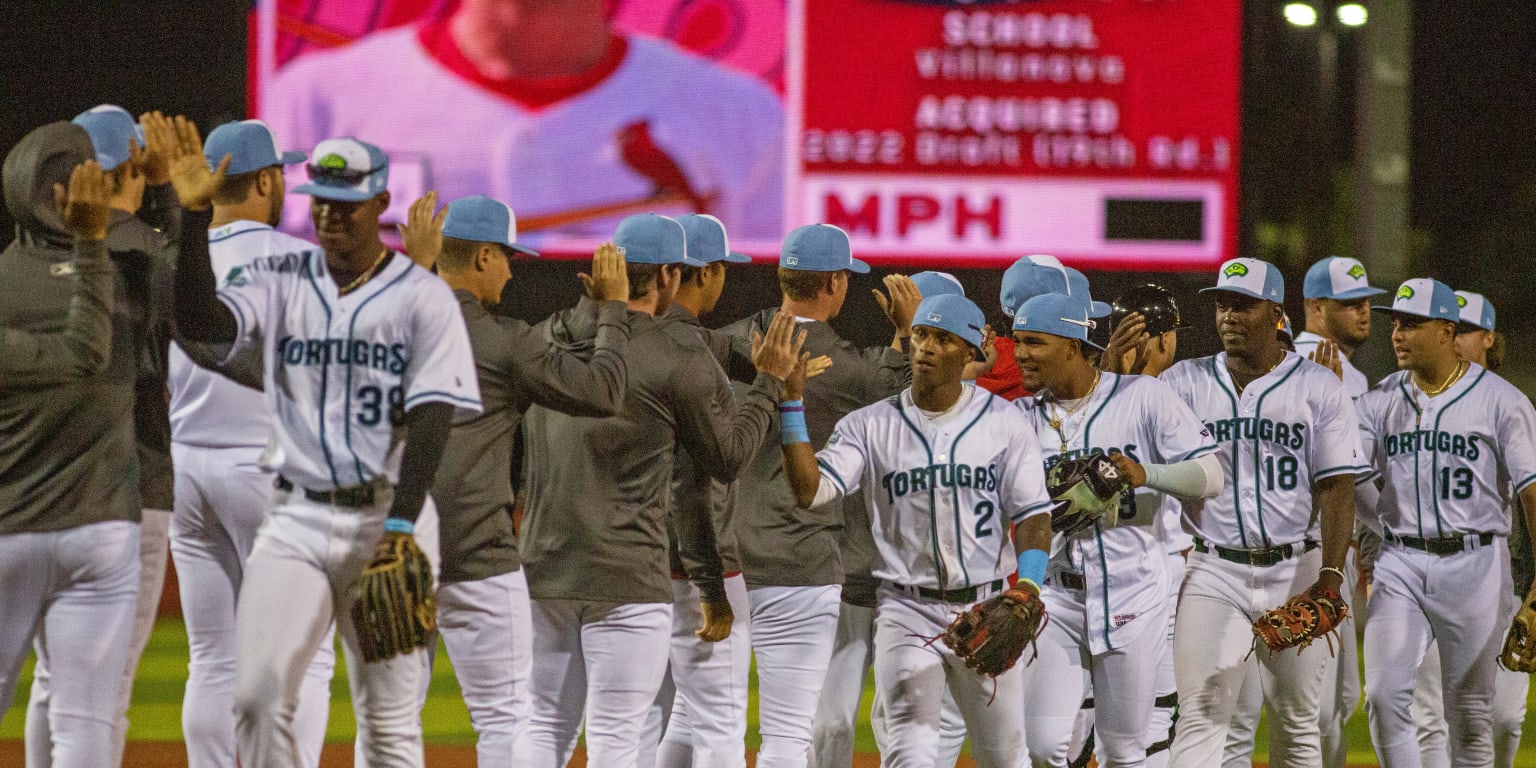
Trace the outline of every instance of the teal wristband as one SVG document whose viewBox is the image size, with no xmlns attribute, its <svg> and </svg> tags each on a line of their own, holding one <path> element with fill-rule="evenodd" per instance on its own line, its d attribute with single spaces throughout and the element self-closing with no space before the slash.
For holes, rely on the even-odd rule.
<svg viewBox="0 0 1536 768">
<path fill-rule="evenodd" d="M 1038 586 L 1044 583 L 1049 556 L 1045 551 L 1037 549 L 1028 549 L 1017 556 L 1018 576 L 1019 580 L 1027 580 Z"/>
<path fill-rule="evenodd" d="M 390 517 L 385 520 L 383 528 L 387 532 L 410 534 L 414 534 L 414 525 L 411 521 L 400 518 L 396 518 Z"/>
<path fill-rule="evenodd" d="M 780 418 L 781 444 L 810 443 L 804 410 L 803 401 L 799 400 L 782 401 L 779 406 Z"/>
</svg>

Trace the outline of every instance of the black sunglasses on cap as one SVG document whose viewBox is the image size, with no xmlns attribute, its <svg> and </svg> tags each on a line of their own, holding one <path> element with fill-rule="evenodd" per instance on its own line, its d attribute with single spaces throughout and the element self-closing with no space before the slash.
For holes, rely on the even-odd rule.
<svg viewBox="0 0 1536 768">
<path fill-rule="evenodd" d="M 340 168 L 328 168 L 307 163 L 305 167 L 309 179 L 318 183 L 334 185 L 355 186 L 361 183 L 367 178 L 385 166 L 380 166 L 364 171 L 356 170 L 344 167 Z"/>
</svg>

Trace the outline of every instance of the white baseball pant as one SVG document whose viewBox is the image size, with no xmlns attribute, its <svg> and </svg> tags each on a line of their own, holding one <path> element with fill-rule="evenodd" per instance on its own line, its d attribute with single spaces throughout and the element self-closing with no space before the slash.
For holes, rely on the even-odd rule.
<svg viewBox="0 0 1536 768">
<path fill-rule="evenodd" d="M 1319 728 L 1323 768 L 1346 768 L 1348 746 L 1343 729 L 1361 702 L 1357 626 L 1362 626 L 1363 619 L 1355 610 L 1360 603 L 1353 587 L 1358 581 L 1355 553 L 1352 548 L 1346 559 L 1343 596 L 1350 607 L 1350 617 L 1337 635 L 1331 639 L 1334 652 L 1328 659 L 1320 701 Z M 1263 692 L 1257 668 L 1253 666 L 1245 677 L 1227 737 L 1224 761 L 1225 768 L 1250 768 L 1263 706 Z"/>
<path fill-rule="evenodd" d="M 963 750 L 967 733 L 966 724 L 950 689 L 946 685 L 941 706 L 939 742 L 935 765 L 939 768 L 954 768 Z M 889 741 L 886 718 L 882 702 L 878 697 L 873 697 L 870 710 L 870 724 L 877 751 L 883 754 L 888 748 Z M 873 627 L 871 614 L 871 624 L 869 628 L 871 646 L 873 645 Z M 851 715 L 856 721 L 858 701 Z M 849 747 L 849 758 L 852 758 L 852 743 Z M 872 666 L 873 652 L 871 648 L 870 661 Z"/>
<path fill-rule="evenodd" d="M 113 733 L 113 765 L 121 764 L 129 723 L 127 717 L 137 667 L 156 620 L 165 578 L 170 510 L 142 509 L 141 514 L 138 554 L 140 563 L 137 592 L 127 658 L 124 666 L 118 702 L 118 714 Z M 29 696 L 28 714 L 26 724 L 27 762 L 28 768 L 51 768 L 52 764 L 46 745 L 51 744 L 48 722 L 49 698 L 49 670 L 39 655 Z"/>
<path fill-rule="evenodd" d="M 532 672 L 533 636 L 531 609 L 525 574 L 521 569 L 485 579 L 443 584 L 437 590 L 438 629 L 452 663 L 477 737 L 476 752 L 479 766 L 525 766 L 532 757 L 527 734 L 531 707 L 530 681 Z"/>
<path fill-rule="evenodd" d="M 947 687 L 959 709 L 972 742 L 972 755 L 978 768 L 1023 768 L 1028 758 L 1025 743 L 1023 673 L 1018 665 L 994 679 L 988 679 L 971 670 L 941 642 L 926 643 L 921 639 L 939 636 L 957 613 L 971 606 L 923 598 L 884 584 L 877 591 L 874 668 L 877 700 L 884 716 L 882 764 L 888 768 L 934 768 L 939 758 L 942 702 Z M 978 595 L 980 601 L 992 595 Z"/>
<path fill-rule="evenodd" d="M 813 722 L 833 648 L 840 605 L 840 585 L 748 587 L 751 606 L 751 640 L 757 660 L 761 745 L 757 758 L 758 768 L 804 768 L 809 764 Z"/>
<path fill-rule="evenodd" d="M 236 602 L 244 577 L 246 563 L 261 525 L 275 501 L 274 474 L 259 465 L 262 448 L 211 448 L 172 444 L 175 473 L 175 509 L 170 524 L 170 549 L 177 571 L 181 604 L 188 638 L 190 662 L 182 709 L 182 724 L 190 768 L 235 768 L 236 758 L 235 680 L 237 647 Z M 301 767 L 318 767 L 326 731 L 335 653 L 329 631 L 303 676 L 293 726 Z"/>
<path fill-rule="evenodd" d="M 1270 765 L 1280 768 L 1319 768 L 1321 764 L 1319 729 L 1319 702 L 1329 649 L 1324 641 L 1300 651 L 1291 649 L 1278 653 L 1254 649 L 1253 620 L 1314 584 L 1321 564 L 1320 548 L 1267 567 L 1222 561 L 1215 553 L 1190 552 L 1176 616 L 1175 639 L 1175 670 L 1179 693 L 1180 715 L 1169 764 L 1183 768 L 1216 768 L 1222 764 L 1224 744 L 1248 664 L 1258 664 L 1264 700 L 1271 717 Z"/>
<path fill-rule="evenodd" d="M 1146 760 L 1149 729 L 1156 696 L 1159 664 L 1167 641 L 1167 617 L 1160 612 L 1136 618 L 1147 625 L 1131 641 L 1099 655 L 1089 653 L 1089 624 L 1082 591 L 1050 586 L 1044 594 L 1049 620 L 1037 643 L 1039 656 L 1024 672 L 1023 698 L 1029 753 L 1034 765 L 1065 768 L 1073 757 L 1070 753 L 1076 719 L 1085 697 L 1084 678 L 1086 670 L 1093 693 L 1095 753 L 1104 768 L 1140 768 Z"/>
<path fill-rule="evenodd" d="M 367 508 L 336 507 L 308 500 L 301 491 L 277 493 L 277 505 L 259 531 L 247 564 L 237 603 L 236 711 L 240 761 L 243 768 L 292 767 L 299 759 L 293 726 L 300 690 L 317 651 L 329 638 L 333 620 L 347 658 L 352 701 L 358 722 L 357 748 L 372 768 L 421 768 L 423 760 L 418 701 L 420 678 L 427 666 L 422 648 L 381 662 L 363 663 L 351 617 L 351 587 L 373 556 L 392 494 L 381 490 L 377 503 Z"/>
<path fill-rule="evenodd" d="M 0 643 L 0 691 L 14 691 L 29 641 L 34 645 L 39 663 L 49 670 L 46 745 L 27 744 L 28 755 L 46 756 L 54 768 L 97 768 L 112 764 L 123 670 L 127 663 L 139 578 L 138 523 L 111 520 L 58 531 L 0 535 Z"/>
<path fill-rule="evenodd" d="M 632 768 L 638 764 L 639 742 L 649 706 L 655 701 L 668 661 L 672 606 L 668 603 L 618 603 L 555 599 L 532 599 L 533 667 L 530 689 L 532 700 L 529 734 L 531 765 L 537 768 L 563 768 L 569 762 L 585 715 L 587 730 L 587 764 L 599 768 Z"/>
<path fill-rule="evenodd" d="M 1146 739 L 1147 747 L 1146 768 L 1168 768 L 1170 755 L 1171 742 L 1175 734 L 1176 715 L 1178 702 L 1174 655 L 1174 632 L 1177 602 L 1177 586 L 1181 581 L 1186 562 L 1183 555 L 1175 553 L 1169 555 L 1169 565 L 1174 591 L 1169 595 L 1167 623 L 1164 642 L 1159 660 L 1153 689 L 1155 693 L 1154 706 L 1149 721 Z"/>
<path fill-rule="evenodd" d="M 739 573 L 725 579 L 724 586 L 734 617 L 730 637 L 717 643 L 703 642 L 694 633 L 702 624 L 699 590 L 687 580 L 673 580 L 674 601 L 670 658 L 670 674 L 675 694 L 655 763 L 660 768 L 745 768 L 746 707 L 751 658 L 750 602 L 743 577 Z"/>
<path fill-rule="evenodd" d="M 813 724 L 812 768 L 851 768 L 859 711 L 867 677 L 873 658 L 873 633 L 875 608 L 840 601 L 836 632 L 824 686 L 816 708 Z"/>
<path fill-rule="evenodd" d="M 1458 554 L 1439 556 L 1385 541 L 1374 571 L 1374 583 L 1365 635 L 1366 704 L 1372 738 L 1380 762 L 1389 768 L 1419 768 L 1422 759 L 1411 710 L 1418 668 L 1433 638 L 1439 643 L 1451 764 L 1471 768 L 1485 768 L 1493 764 L 1492 715 L 1496 659 L 1503 642 L 1504 594 L 1510 581 L 1508 548 L 1501 536 L 1488 546 L 1478 546 L 1476 536 L 1468 536 L 1469 549 Z M 1486 610 L 1491 603 L 1502 610 Z"/>
<path fill-rule="evenodd" d="M 1419 670 L 1413 700 L 1413 713 L 1422 760 L 1422 768 L 1451 768 L 1438 643 L 1431 641 Z M 1530 675 L 1510 671 L 1499 666 L 1495 673 L 1493 708 L 1493 744 L 1495 768 L 1512 768 L 1519 748 L 1527 706 Z M 1501 626 L 1506 628 L 1523 601 L 1511 593 L 1505 592 L 1509 602 Z"/>
</svg>

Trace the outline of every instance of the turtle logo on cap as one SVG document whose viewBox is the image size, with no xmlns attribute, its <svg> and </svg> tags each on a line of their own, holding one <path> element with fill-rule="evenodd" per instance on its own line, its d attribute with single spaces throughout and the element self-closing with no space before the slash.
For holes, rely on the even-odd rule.
<svg viewBox="0 0 1536 768">
<path fill-rule="evenodd" d="M 1366 273 L 1362 265 L 1355 264 L 1345 273 L 1350 277 L 1358 280 L 1364 278 Z"/>
<path fill-rule="evenodd" d="M 1414 289 L 1408 285 L 1404 285 L 1399 288 L 1394 300 L 1411 300 L 1415 294 Z"/>
<path fill-rule="evenodd" d="M 244 273 L 244 267 L 240 266 L 235 266 L 230 270 L 224 281 L 224 287 L 241 287 L 246 285 L 248 281 Z"/>
<path fill-rule="evenodd" d="M 344 170 L 347 166 L 347 160 L 338 154 L 332 153 L 326 155 L 317 162 L 318 167 L 329 170 Z"/>
<path fill-rule="evenodd" d="M 1247 266 L 1239 262 L 1234 262 L 1226 267 L 1223 271 L 1222 275 L 1229 278 L 1246 276 L 1250 273 Z"/>
<path fill-rule="evenodd" d="M 1458 295 L 1457 298 L 1457 304 L 1459 308 L 1465 308 L 1467 305 L 1467 300 L 1465 297 Z"/>
</svg>

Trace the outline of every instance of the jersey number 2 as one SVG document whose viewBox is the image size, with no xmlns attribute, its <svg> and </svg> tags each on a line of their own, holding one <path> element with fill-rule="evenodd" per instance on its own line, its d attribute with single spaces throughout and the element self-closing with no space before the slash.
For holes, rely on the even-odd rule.
<svg viewBox="0 0 1536 768">
<path fill-rule="evenodd" d="M 403 411 L 403 392 L 400 386 L 389 387 L 386 399 L 382 390 L 376 385 L 365 385 L 357 391 L 358 406 L 357 421 L 361 426 L 377 426 L 386 415 L 392 425 L 398 425 Z"/>
<path fill-rule="evenodd" d="M 980 538 L 991 536 L 994 532 L 990 524 L 995 513 L 995 505 L 989 501 L 982 501 L 975 504 L 974 513 L 977 518 L 974 530 L 975 537 Z"/>
</svg>

